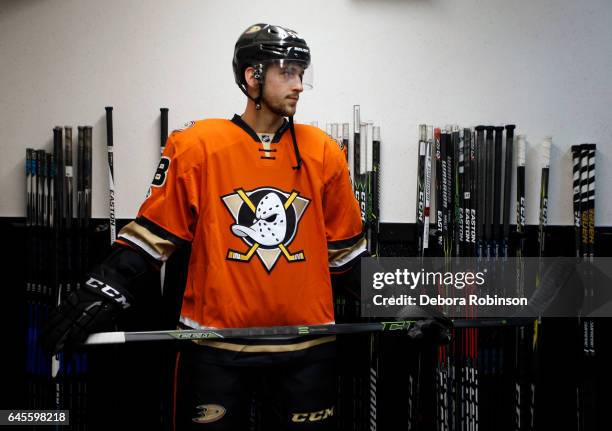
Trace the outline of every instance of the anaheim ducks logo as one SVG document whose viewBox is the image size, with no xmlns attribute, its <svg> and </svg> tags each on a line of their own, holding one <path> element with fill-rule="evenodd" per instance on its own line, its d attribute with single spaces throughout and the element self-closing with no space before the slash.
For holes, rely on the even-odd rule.
<svg viewBox="0 0 612 431">
<path fill-rule="evenodd" d="M 222 418 L 225 414 L 226 410 L 223 406 L 214 404 L 208 404 L 204 405 L 200 405 L 196 407 L 199 410 L 198 415 L 200 415 L 192 419 L 192 421 L 198 423 L 209 423 L 214 422 Z"/>
<path fill-rule="evenodd" d="M 236 189 L 234 193 L 222 197 L 223 202 L 234 219 L 235 223 L 230 226 L 233 234 L 241 238 L 248 247 L 245 251 L 228 250 L 227 259 L 242 262 L 249 262 L 256 253 L 269 274 L 282 254 L 290 262 L 298 262 L 306 260 L 303 250 L 291 253 L 288 248 L 297 233 L 297 227 L 310 201 L 300 196 L 298 190 L 287 193 L 271 187 L 265 187 L 246 192 L 242 189 Z"/>
</svg>

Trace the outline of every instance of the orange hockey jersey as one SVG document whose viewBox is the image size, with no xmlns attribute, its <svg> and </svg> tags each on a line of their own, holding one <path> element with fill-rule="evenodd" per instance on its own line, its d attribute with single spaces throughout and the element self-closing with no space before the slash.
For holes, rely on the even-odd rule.
<svg viewBox="0 0 612 431">
<path fill-rule="evenodd" d="M 300 170 L 293 169 L 296 159 L 287 121 L 274 135 L 257 135 L 237 114 L 232 120 L 214 119 L 192 122 L 185 128 L 171 134 L 145 201 L 140 208 L 137 219 L 120 231 L 119 242 L 141 249 L 159 261 L 165 261 L 174 250 L 184 244 L 191 243 L 192 247 L 180 321 L 191 328 L 211 328 L 320 324 L 334 323 L 330 271 L 343 271 L 366 251 L 359 207 L 352 190 L 347 163 L 337 144 L 317 127 L 295 124 L 295 133 L 303 163 Z"/>
</svg>

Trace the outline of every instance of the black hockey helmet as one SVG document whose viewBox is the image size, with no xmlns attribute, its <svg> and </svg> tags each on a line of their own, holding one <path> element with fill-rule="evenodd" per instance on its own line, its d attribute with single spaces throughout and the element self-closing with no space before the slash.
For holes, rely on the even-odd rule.
<svg viewBox="0 0 612 431">
<path fill-rule="evenodd" d="M 259 76 L 255 77 L 262 82 L 265 64 L 276 62 L 281 63 L 285 62 L 298 63 L 305 69 L 309 68 L 311 60 L 309 48 L 304 39 L 300 38 L 295 31 L 279 26 L 260 23 L 251 26 L 241 34 L 235 46 L 232 64 L 236 83 L 243 92 L 248 95 L 244 78 L 244 70 L 250 66 L 258 68 Z M 303 79 L 303 86 L 311 88 L 313 85 L 306 75 Z"/>
<path fill-rule="evenodd" d="M 270 64 L 278 64 L 281 68 L 288 67 L 296 63 L 303 68 L 302 85 L 308 89 L 312 88 L 312 72 L 310 50 L 304 39 L 300 38 L 295 31 L 279 26 L 268 24 L 260 23 L 251 26 L 241 34 L 235 46 L 232 64 L 236 83 L 245 95 L 256 103 L 256 109 L 260 110 L 264 81 L 265 67 Z M 259 83 L 260 91 L 258 96 L 254 98 L 248 94 L 247 87 L 244 77 L 244 72 L 247 67 L 255 67 L 255 77 Z M 296 164 L 292 169 L 300 170 L 302 163 L 293 123 L 292 115 L 289 119 L 289 127 L 296 157 Z"/>
</svg>

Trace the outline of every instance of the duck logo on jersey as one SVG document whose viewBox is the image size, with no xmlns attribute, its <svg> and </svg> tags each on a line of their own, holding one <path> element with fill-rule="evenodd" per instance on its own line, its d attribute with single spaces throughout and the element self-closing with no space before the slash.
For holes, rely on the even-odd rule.
<svg viewBox="0 0 612 431">
<path fill-rule="evenodd" d="M 242 262 L 249 262 L 256 253 L 269 274 L 282 254 L 291 263 L 305 260 L 303 249 L 293 253 L 289 251 L 289 246 L 295 237 L 299 223 L 308 205 L 310 200 L 299 196 L 299 192 L 295 190 L 289 193 L 270 187 L 264 187 L 249 191 L 245 191 L 240 188 L 233 193 L 221 198 L 234 219 L 235 223 L 231 225 L 231 230 L 234 235 L 241 238 L 248 247 L 245 251 L 228 250 L 227 259 Z"/>
<path fill-rule="evenodd" d="M 192 421 L 200 424 L 205 423 L 209 423 L 214 422 L 222 418 L 225 414 L 226 410 L 223 406 L 214 404 L 207 404 L 205 405 L 199 405 L 196 407 L 199 411 L 198 413 L 198 417 L 192 419 Z"/>
</svg>

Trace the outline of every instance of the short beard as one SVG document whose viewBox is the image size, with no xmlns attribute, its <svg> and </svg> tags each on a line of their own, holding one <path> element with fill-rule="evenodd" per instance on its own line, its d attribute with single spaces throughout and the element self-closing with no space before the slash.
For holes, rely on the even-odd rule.
<svg viewBox="0 0 612 431">
<path fill-rule="evenodd" d="M 266 106 L 268 110 L 279 116 L 284 117 L 288 117 L 294 115 L 295 111 L 291 112 L 292 111 L 289 111 L 280 104 L 274 104 L 270 103 L 268 99 L 266 98 L 264 93 L 264 95 L 261 100 L 261 104 Z"/>
</svg>

